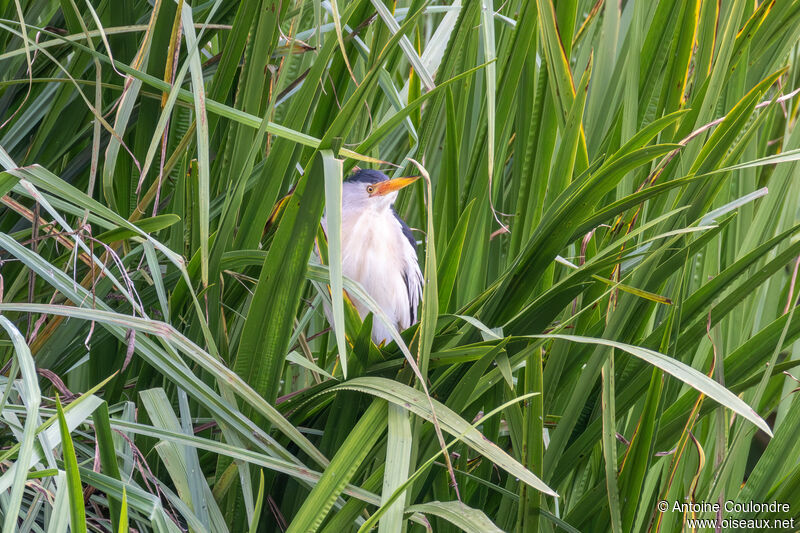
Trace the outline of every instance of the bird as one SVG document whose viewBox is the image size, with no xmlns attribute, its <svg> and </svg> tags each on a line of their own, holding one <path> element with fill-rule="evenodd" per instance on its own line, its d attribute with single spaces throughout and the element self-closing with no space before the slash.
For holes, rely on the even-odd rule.
<svg viewBox="0 0 800 533">
<path fill-rule="evenodd" d="M 400 332 L 417 322 L 417 308 L 422 296 L 423 276 L 418 262 L 415 239 L 409 227 L 394 209 L 394 204 L 400 190 L 417 180 L 419 176 L 390 178 L 382 172 L 369 169 L 359 169 L 342 182 L 342 272 L 344 276 L 358 282 L 378 305 L 394 327 Z M 374 316 L 371 336 L 376 345 L 387 343 L 392 339 L 389 328 L 378 318 Z M 351 296 L 351 300 L 362 320 L 369 314 L 370 310 L 365 303 Z M 327 207 L 321 221 L 323 229 L 327 233 Z"/>
</svg>

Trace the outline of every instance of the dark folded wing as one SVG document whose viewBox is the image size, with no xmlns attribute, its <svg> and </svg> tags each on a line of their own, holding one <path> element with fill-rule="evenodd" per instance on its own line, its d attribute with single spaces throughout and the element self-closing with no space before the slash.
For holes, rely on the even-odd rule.
<svg viewBox="0 0 800 533">
<path fill-rule="evenodd" d="M 409 226 L 408 226 L 394 209 L 392 206 L 392 212 L 399 223 L 402 229 L 404 235 L 415 251 L 416 251 L 416 242 L 413 234 Z"/>
<path fill-rule="evenodd" d="M 417 311 L 422 293 L 423 281 L 420 269 L 415 257 L 413 264 L 407 265 L 406 270 L 402 273 L 408 296 L 410 321 L 409 325 L 417 322 Z M 410 228 L 402 219 L 392 207 L 392 212 L 400 225 L 404 235 L 413 249 L 416 253 L 416 242 Z"/>
</svg>

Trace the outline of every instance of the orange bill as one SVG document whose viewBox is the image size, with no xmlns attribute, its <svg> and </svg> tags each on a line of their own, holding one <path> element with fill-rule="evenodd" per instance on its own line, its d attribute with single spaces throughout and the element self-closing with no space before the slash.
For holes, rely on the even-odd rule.
<svg viewBox="0 0 800 533">
<path fill-rule="evenodd" d="M 411 176 L 409 177 L 401 177 L 377 183 L 374 185 L 374 189 L 370 196 L 374 196 L 385 195 L 395 191 L 397 191 L 409 185 L 417 180 L 421 176 Z"/>
</svg>

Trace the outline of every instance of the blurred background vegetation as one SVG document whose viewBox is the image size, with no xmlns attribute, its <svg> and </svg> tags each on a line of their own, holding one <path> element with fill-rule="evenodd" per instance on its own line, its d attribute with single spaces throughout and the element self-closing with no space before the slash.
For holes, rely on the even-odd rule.
<svg viewBox="0 0 800 533">
<path fill-rule="evenodd" d="M 800 2 L 785 0 L 529 0 L 440 2 L 365 0 L 0 0 L 0 415 L 0 510 L 5 531 L 366 531 L 681 531 L 687 518 L 714 518 L 714 513 L 658 512 L 656 502 L 779 501 L 791 505 L 790 513 L 741 509 L 726 518 L 800 518 L 800 368 L 797 273 L 800 262 L 797 102 Z M 419 173 L 412 157 L 430 177 L 402 192 L 396 208 L 415 230 L 426 280 L 420 322 L 380 348 L 369 341 L 373 314 L 362 323 L 337 286 L 358 296 L 360 288 L 341 276 L 339 242 L 326 242 L 318 224 L 326 199 L 335 207 L 341 181 L 353 168 L 377 168 L 395 176 Z M 332 330 L 321 309 L 332 301 L 337 312 Z"/>
</svg>

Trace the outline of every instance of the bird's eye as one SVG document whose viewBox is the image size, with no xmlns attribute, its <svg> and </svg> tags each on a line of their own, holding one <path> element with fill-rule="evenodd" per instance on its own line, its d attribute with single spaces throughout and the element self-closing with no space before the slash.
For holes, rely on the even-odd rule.
<svg viewBox="0 0 800 533">
<path fill-rule="evenodd" d="M 366 191 L 370 194 L 372 194 L 373 193 L 375 189 L 374 186 L 370 185 L 371 186 L 367 186 Z"/>
</svg>

